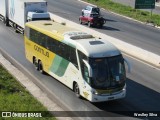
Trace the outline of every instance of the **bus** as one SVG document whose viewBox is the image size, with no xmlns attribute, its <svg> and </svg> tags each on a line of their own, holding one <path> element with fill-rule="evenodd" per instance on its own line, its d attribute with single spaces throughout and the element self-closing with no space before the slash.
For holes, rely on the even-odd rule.
<svg viewBox="0 0 160 120">
<path fill-rule="evenodd" d="M 24 42 L 25 46 L 25 53 L 26 57 L 30 62 L 34 64 L 35 68 L 42 73 L 46 73 L 50 75 L 54 78 L 62 83 L 74 91 L 77 97 L 83 97 L 92 102 L 99 102 L 113 100 L 123 98 L 126 96 L 126 76 L 125 61 L 120 51 L 112 44 L 106 40 L 92 36 L 93 35 L 69 27 L 63 24 L 56 22 L 52 21 L 48 21 L 42 20 L 44 21 L 32 21 L 25 24 Z"/>
</svg>

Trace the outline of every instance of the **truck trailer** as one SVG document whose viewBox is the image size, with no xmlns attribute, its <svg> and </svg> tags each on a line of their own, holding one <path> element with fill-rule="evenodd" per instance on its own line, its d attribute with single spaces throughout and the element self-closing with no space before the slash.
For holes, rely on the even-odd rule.
<svg viewBox="0 0 160 120">
<path fill-rule="evenodd" d="M 7 24 L 5 25 L 9 25 L 14 28 L 16 32 L 21 32 L 22 34 L 24 30 L 24 26 L 26 22 L 40 20 L 50 20 L 50 16 L 47 10 L 47 2 L 43 0 L 0 0 L 1 2 L 5 4 L 5 6 L 6 6 L 2 15 L 3 21 Z"/>
<path fill-rule="evenodd" d="M 8 21 L 8 11 L 7 13 L 8 9 L 8 0 L 0 0 L 0 20 L 4 22 L 4 24 L 8 25 L 9 24 L 5 21 Z"/>
</svg>

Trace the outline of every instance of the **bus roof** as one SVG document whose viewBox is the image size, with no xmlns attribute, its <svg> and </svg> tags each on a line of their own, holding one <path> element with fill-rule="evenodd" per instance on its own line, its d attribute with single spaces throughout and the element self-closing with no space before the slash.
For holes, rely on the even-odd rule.
<svg viewBox="0 0 160 120">
<path fill-rule="evenodd" d="M 106 40 L 98 38 L 96 38 L 89 34 L 84 32 L 76 31 L 70 31 L 72 32 L 67 32 L 63 34 L 64 36 L 64 40 L 68 42 L 65 43 L 72 42 L 70 43 L 74 43 L 76 44 L 76 48 L 78 49 L 87 55 L 87 56 L 92 57 L 106 57 L 115 56 L 120 54 L 120 51 L 111 43 Z"/>
<path fill-rule="evenodd" d="M 26 23 L 26 26 L 28 26 L 32 28 L 42 32 L 50 36 L 54 36 L 61 37 L 62 41 L 61 39 L 60 41 L 75 47 L 89 57 L 108 57 L 115 56 L 120 54 L 120 51 L 111 43 L 106 40 L 102 39 L 96 38 L 89 34 L 81 31 L 79 31 L 73 28 L 68 27 L 59 23 L 51 21 L 34 21 Z"/>
<path fill-rule="evenodd" d="M 79 48 L 76 49 L 81 49 L 79 50 L 83 49 L 83 51 L 87 56 L 95 58 L 100 57 L 109 57 L 119 55 L 121 54 L 119 50 L 112 44 L 106 40 L 102 39 L 94 38 L 90 39 L 82 39 L 77 41 Z"/>
<path fill-rule="evenodd" d="M 32 27 L 34 29 L 47 33 L 53 34 L 53 35 L 55 34 L 62 37 L 63 36 L 64 36 L 63 34 L 70 31 L 75 31 L 75 29 L 71 28 L 59 23 L 55 22 L 51 20 L 42 20 L 38 21 L 34 21 L 28 22 L 27 21 L 26 26 Z"/>
</svg>

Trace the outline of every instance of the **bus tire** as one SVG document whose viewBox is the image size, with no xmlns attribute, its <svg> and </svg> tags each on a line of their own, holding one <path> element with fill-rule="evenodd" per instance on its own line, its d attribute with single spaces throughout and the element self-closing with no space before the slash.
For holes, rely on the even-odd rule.
<svg viewBox="0 0 160 120">
<path fill-rule="evenodd" d="M 36 58 L 34 56 L 33 61 L 33 63 L 35 67 L 36 70 L 38 70 L 38 64 Z"/>
<path fill-rule="evenodd" d="M 38 64 L 38 69 L 40 72 L 40 73 L 44 74 L 43 65 L 41 61 L 39 61 Z"/>
<path fill-rule="evenodd" d="M 73 89 L 77 97 L 80 98 L 81 97 L 79 87 L 77 83 L 75 81 L 74 86 L 74 88 Z"/>
</svg>

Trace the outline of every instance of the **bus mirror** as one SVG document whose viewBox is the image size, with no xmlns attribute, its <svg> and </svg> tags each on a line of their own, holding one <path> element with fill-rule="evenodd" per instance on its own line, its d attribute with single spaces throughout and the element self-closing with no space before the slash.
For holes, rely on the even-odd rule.
<svg viewBox="0 0 160 120">
<path fill-rule="evenodd" d="M 128 73 L 132 72 L 131 71 L 131 67 L 129 61 L 126 59 L 123 60 L 126 62 L 126 63 L 128 67 Z"/>
<path fill-rule="evenodd" d="M 89 77 L 92 77 L 92 70 L 90 66 L 87 61 L 83 59 L 84 64 L 86 65 L 88 69 Z"/>
</svg>

